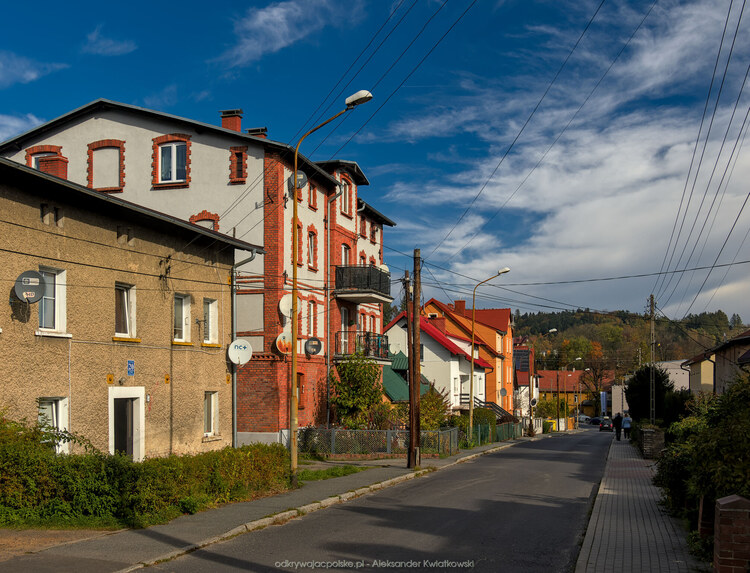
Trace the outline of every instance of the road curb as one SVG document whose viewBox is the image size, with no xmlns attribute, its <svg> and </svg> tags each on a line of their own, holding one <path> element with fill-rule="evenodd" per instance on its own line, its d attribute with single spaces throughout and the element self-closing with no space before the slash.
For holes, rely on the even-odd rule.
<svg viewBox="0 0 750 573">
<path fill-rule="evenodd" d="M 153 559 L 142 561 L 120 570 L 115 573 L 127 573 L 168 561 L 211 545 L 225 541 L 239 535 L 274 525 L 280 525 L 286 522 L 319 510 L 323 509 L 414 479 L 448 468 L 515 445 L 522 442 L 514 441 L 463 457 L 441 467 L 422 469 L 354 490 L 276 514 L 240 525 L 226 532 L 194 544 L 187 545 L 168 552 Z"/>
</svg>

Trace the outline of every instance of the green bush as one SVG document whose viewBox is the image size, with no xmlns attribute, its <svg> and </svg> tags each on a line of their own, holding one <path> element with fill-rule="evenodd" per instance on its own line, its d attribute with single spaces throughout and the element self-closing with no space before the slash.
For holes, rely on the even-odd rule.
<svg viewBox="0 0 750 573">
<path fill-rule="evenodd" d="M 145 526 L 166 521 L 182 513 L 192 513 L 218 504 L 244 500 L 288 489 L 288 455 L 284 446 L 256 444 L 237 449 L 227 448 L 200 454 L 153 458 L 137 463 L 122 455 L 109 455 L 94 451 L 85 454 L 56 455 L 50 444 L 51 437 L 43 426 L 14 422 L 0 416 L 0 525 L 64 525 L 87 526 L 114 525 Z"/>
</svg>

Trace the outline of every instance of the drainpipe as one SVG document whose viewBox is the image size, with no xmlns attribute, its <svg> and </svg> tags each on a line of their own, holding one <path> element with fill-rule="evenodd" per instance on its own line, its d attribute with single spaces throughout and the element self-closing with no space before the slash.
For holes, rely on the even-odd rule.
<svg viewBox="0 0 750 573">
<path fill-rule="evenodd" d="M 254 248 L 251 252 L 251 256 L 231 266 L 231 294 L 232 304 L 231 337 L 230 344 L 236 339 L 237 325 L 236 288 L 236 272 L 237 268 L 245 264 L 254 260 L 258 252 Z M 237 365 L 232 363 L 232 448 L 238 448 L 237 439 Z"/>
<path fill-rule="evenodd" d="M 330 323 L 330 270 L 331 266 L 330 251 L 331 224 L 330 219 L 330 204 L 343 193 L 343 185 L 338 183 L 339 191 L 326 201 L 326 259 L 325 292 L 326 318 L 326 342 L 325 355 L 327 400 L 326 407 L 326 428 L 330 428 L 330 384 L 329 380 L 330 374 L 330 338 L 331 334 Z"/>
</svg>

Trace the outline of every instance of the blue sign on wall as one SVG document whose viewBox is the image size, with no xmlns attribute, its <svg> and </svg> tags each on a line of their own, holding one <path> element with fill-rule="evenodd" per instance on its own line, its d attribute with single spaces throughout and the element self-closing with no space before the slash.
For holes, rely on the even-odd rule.
<svg viewBox="0 0 750 573">
<path fill-rule="evenodd" d="M 127 375 L 130 376 L 134 376 L 135 372 L 135 361 L 133 360 L 128 360 L 127 363 Z"/>
</svg>

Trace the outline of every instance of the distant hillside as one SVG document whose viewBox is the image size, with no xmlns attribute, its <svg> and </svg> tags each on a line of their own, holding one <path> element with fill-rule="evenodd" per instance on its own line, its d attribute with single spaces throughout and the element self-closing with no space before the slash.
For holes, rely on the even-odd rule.
<svg viewBox="0 0 750 573">
<path fill-rule="evenodd" d="M 580 368 L 602 366 L 618 370 L 618 374 L 633 370 L 650 359 L 650 323 L 648 315 L 619 311 L 604 314 L 592 312 L 588 309 L 579 309 L 575 311 L 527 313 L 515 312 L 515 337 L 525 337 L 535 348 L 538 366 L 549 368 Z M 655 327 L 655 360 L 684 360 L 742 332 L 744 328 L 741 318 L 735 313 L 730 320 L 722 310 L 717 312 L 690 315 L 681 321 L 671 321 L 663 317 L 657 317 Z M 556 333 L 548 333 L 552 329 L 557 329 Z"/>
</svg>

